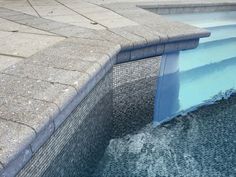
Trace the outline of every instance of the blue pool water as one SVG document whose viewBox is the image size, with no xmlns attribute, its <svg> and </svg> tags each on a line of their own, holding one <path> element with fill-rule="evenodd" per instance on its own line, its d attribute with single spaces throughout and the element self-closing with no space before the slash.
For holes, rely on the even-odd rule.
<svg viewBox="0 0 236 177">
<path fill-rule="evenodd" d="M 157 99 L 163 96 L 161 102 L 163 106 L 158 107 L 163 110 L 156 115 L 166 116 L 166 111 L 173 117 L 182 111 L 186 113 L 154 128 L 151 123 L 147 125 L 142 129 L 131 134 L 111 140 L 102 158 L 92 176 L 95 177 L 236 177 L 236 95 L 232 94 L 236 87 L 236 42 L 235 38 L 236 30 L 235 26 L 236 22 L 236 12 L 225 12 L 223 13 L 197 14 L 191 14 L 171 15 L 170 18 L 201 27 L 207 28 L 212 32 L 212 36 L 201 40 L 197 49 L 176 53 L 163 57 L 162 68 L 161 74 L 166 74 L 166 78 L 161 76 L 157 81 L 166 83 L 157 89 L 167 93 L 157 95 Z M 164 68 L 165 64 L 172 67 Z"/>
<path fill-rule="evenodd" d="M 154 122 L 158 124 L 172 118 L 181 113 L 185 113 L 191 110 L 195 109 L 201 105 L 214 103 L 217 100 L 223 97 L 227 97 L 230 92 L 234 92 L 236 88 L 236 16 L 236 12 L 228 12 L 224 13 L 201 14 L 185 15 L 170 15 L 169 18 L 201 27 L 204 27 L 212 33 L 210 37 L 201 39 L 199 45 L 196 49 L 179 52 L 181 53 L 173 59 L 171 55 L 166 55 L 166 60 L 170 60 L 170 64 L 166 63 L 163 58 L 162 62 L 165 62 L 165 69 L 171 67 L 171 68 L 176 67 L 171 76 L 169 72 L 160 76 L 158 80 L 159 84 L 157 92 Z M 173 77 L 174 83 L 170 86 L 165 86 L 170 84 L 170 78 Z M 178 62 L 173 63 L 173 60 L 178 60 Z M 162 77 L 169 77 L 166 79 L 160 78 Z"/>
</svg>

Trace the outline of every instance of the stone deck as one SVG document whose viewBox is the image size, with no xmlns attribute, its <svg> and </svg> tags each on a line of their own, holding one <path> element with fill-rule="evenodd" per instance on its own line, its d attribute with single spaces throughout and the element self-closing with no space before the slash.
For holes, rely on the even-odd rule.
<svg viewBox="0 0 236 177">
<path fill-rule="evenodd" d="M 0 0 L 0 177 L 14 177 L 24 165 L 68 116 L 71 112 L 111 68 L 114 64 L 160 55 L 165 53 L 194 48 L 198 45 L 199 38 L 210 36 L 206 30 L 168 20 L 161 16 L 150 12 L 153 7 L 177 6 L 175 1 L 157 1 L 153 2 L 141 0 L 41 0 Z M 185 0 L 177 2 L 178 8 L 185 6 L 192 6 L 197 7 L 202 4 L 208 6 L 223 7 L 227 10 L 236 6 L 236 2 L 231 0 L 219 1 L 214 0 L 198 2 Z M 140 7 L 151 10 L 145 10 Z"/>
</svg>

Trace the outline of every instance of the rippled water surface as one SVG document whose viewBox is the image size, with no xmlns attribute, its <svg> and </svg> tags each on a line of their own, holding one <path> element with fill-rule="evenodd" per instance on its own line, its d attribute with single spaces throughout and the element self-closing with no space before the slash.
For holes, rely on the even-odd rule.
<svg viewBox="0 0 236 177">
<path fill-rule="evenodd" d="M 129 134 L 122 138 L 112 139 L 109 144 L 102 159 L 93 175 L 93 177 L 152 177 L 219 177 L 236 177 L 236 97 L 233 96 L 227 100 L 222 100 L 213 105 L 203 107 L 185 116 L 179 117 L 162 126 L 154 128 L 150 124 L 134 134 Z"/>
</svg>

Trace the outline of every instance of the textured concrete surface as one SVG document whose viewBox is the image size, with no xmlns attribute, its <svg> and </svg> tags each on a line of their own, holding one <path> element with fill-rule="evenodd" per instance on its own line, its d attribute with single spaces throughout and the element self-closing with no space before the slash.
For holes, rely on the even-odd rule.
<svg viewBox="0 0 236 177">
<path fill-rule="evenodd" d="M 211 10 L 230 10 L 236 5 L 233 0 L 216 1 L 211 0 L 203 1 L 183 0 L 176 2 L 169 0 L 154 2 L 146 0 L 69 0 L 20 0 L 16 1 L 0 0 L 0 123 L 1 127 L 0 132 L 0 176 L 9 177 L 15 176 L 18 172 L 31 157 L 34 152 L 40 147 L 77 105 L 93 88 L 112 67 L 116 63 L 125 62 L 163 54 L 163 53 L 197 47 L 199 38 L 210 36 L 207 31 L 188 25 L 168 21 L 161 16 L 150 11 L 156 11 L 157 7 L 168 8 L 177 8 L 192 6 L 199 6 L 198 11 L 204 10 L 204 6 Z M 141 6 L 147 10 L 138 7 Z"/>
</svg>

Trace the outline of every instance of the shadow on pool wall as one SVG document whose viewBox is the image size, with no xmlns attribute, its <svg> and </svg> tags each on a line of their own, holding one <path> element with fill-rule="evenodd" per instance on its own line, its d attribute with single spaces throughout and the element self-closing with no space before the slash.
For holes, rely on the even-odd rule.
<svg viewBox="0 0 236 177">
<path fill-rule="evenodd" d="M 154 99 L 156 88 L 156 79 L 158 72 L 160 61 L 160 57 L 155 57 L 147 59 L 126 63 L 116 65 L 97 85 L 81 103 L 77 107 L 66 120 L 43 146 L 39 150 L 18 175 L 18 177 L 78 177 L 87 177 L 91 176 L 109 143 L 110 139 L 117 137 L 121 137 L 127 134 L 133 133 L 143 127 L 153 119 Z"/>
</svg>

